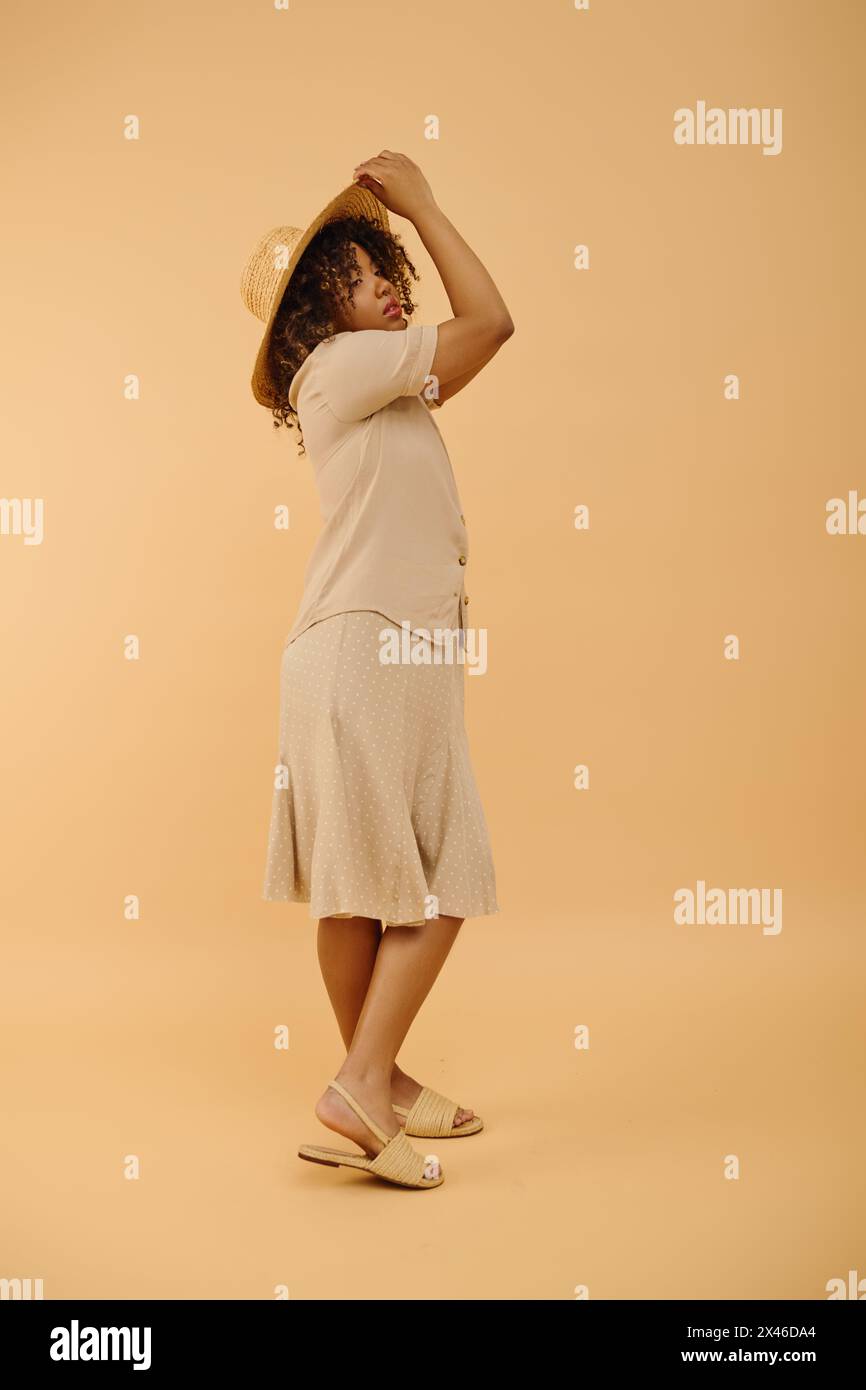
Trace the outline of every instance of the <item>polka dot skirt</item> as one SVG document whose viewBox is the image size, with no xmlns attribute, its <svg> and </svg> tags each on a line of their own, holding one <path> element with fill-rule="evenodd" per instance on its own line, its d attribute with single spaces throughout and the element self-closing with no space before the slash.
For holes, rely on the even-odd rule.
<svg viewBox="0 0 866 1390">
<path fill-rule="evenodd" d="M 400 633 L 399 626 L 379 614 L 367 610 L 342 613 L 316 623 L 284 647 L 281 664 L 279 753 L 275 773 L 263 896 L 266 900 L 310 903 L 310 917 L 363 916 L 394 925 L 419 925 L 437 915 L 465 918 L 499 912 L 488 830 L 474 777 L 464 724 L 464 665 L 458 661 L 438 664 L 384 664 L 379 660 L 383 632 Z"/>
</svg>

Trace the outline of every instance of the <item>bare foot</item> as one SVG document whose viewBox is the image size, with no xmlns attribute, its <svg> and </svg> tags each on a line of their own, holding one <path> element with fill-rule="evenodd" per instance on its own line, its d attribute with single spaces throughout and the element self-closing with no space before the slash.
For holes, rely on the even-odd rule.
<svg viewBox="0 0 866 1390">
<path fill-rule="evenodd" d="M 422 1091 L 422 1086 L 402 1071 L 395 1064 L 392 1072 L 391 1085 L 391 1103 L 409 1109 Z M 454 1118 L 454 1125 L 463 1124 L 474 1116 L 474 1110 L 459 1108 Z M 395 1116 L 401 1123 L 405 1123 L 405 1117 Z"/>
</svg>

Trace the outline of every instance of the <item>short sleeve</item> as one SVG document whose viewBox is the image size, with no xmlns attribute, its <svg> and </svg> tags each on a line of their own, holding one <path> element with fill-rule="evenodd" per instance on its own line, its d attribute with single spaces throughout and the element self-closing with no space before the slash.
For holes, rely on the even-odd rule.
<svg viewBox="0 0 866 1390">
<path fill-rule="evenodd" d="M 436 324 L 408 325 L 405 330 L 364 329 L 342 334 L 320 349 L 318 368 L 318 386 L 328 406 L 337 418 L 346 422 L 364 419 L 399 397 L 419 396 L 428 378 L 437 346 L 438 328 Z"/>
</svg>

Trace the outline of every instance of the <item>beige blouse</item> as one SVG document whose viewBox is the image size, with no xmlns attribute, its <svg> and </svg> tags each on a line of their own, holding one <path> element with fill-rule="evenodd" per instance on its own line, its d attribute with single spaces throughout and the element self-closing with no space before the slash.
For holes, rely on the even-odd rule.
<svg viewBox="0 0 866 1390">
<path fill-rule="evenodd" d="M 285 646 L 317 621 L 346 611 L 373 610 L 399 624 L 408 622 L 412 630 L 424 629 L 437 641 L 435 630 L 464 627 L 464 571 L 468 558 L 468 536 L 451 462 L 429 406 L 434 405 L 432 380 L 422 396 L 437 345 L 438 325 L 425 323 L 400 330 L 368 329 L 342 332 L 317 345 L 294 375 L 288 399 L 299 415 L 307 456 L 314 469 L 323 524 L 305 571 L 302 601 Z"/>
</svg>

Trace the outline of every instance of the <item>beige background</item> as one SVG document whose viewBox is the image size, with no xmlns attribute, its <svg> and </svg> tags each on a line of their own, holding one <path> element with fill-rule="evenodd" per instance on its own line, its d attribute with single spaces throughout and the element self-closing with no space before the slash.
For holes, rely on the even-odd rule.
<svg viewBox="0 0 866 1390">
<path fill-rule="evenodd" d="M 572 1299 L 579 1284 L 594 1298 L 825 1298 L 828 1279 L 866 1272 L 863 1187 L 864 536 L 828 537 L 825 501 L 866 485 L 862 450 L 864 9 L 857 3 L 595 0 L 585 15 L 568 3 L 304 4 L 169 2 L 120 7 L 102 0 L 80 7 L 7 6 L 4 38 L 13 76 L 0 97 L 6 158 L 3 496 L 45 499 L 44 544 L 1 536 L 3 684 L 2 1277 L 43 1278 L 45 1297 L 271 1298 L 280 1284 L 296 1299 Z M 447 1183 L 427 1198 L 296 1160 L 298 1141 L 327 1142 L 311 1107 L 342 1059 L 305 908 L 260 901 L 277 729 L 279 659 L 319 520 L 311 475 L 248 390 L 259 333 L 238 295 L 241 267 L 267 227 L 309 219 L 383 147 L 408 152 L 501 288 L 518 330 L 492 365 L 436 418 L 451 454 L 471 535 L 470 622 L 488 628 L 489 674 L 467 680 L 467 725 L 496 859 L 502 914 L 467 924 L 400 1057 L 404 1067 L 483 1114 L 488 1128 L 469 1145 L 440 1144 Z M 673 111 L 697 103 L 783 108 L 783 151 L 674 145 Z M 783 889 L 784 929 L 674 925 L 672 893 L 696 884 Z M 419 322 L 448 318 L 447 299 L 411 225 L 394 218 L 421 273 Z M 123 400 L 126 374 L 141 374 L 141 401 Z M 291 506 L 291 532 L 272 529 L 279 503 Z M 575 764 L 590 766 L 590 791 L 572 788 Z M 576 244 L 590 246 L 591 270 L 572 269 Z M 128 113 L 141 117 L 140 141 L 121 138 Z M 724 400 L 723 378 L 740 375 L 741 400 Z M 141 660 L 123 659 L 127 633 L 140 635 Z M 571 524 L 578 503 L 591 507 L 588 534 Z M 740 661 L 723 659 L 726 634 L 739 635 Z M 123 1178 L 125 1155 L 141 1157 L 140 1180 Z M 141 921 L 122 914 L 129 893 L 141 895 Z M 289 1052 L 272 1047 L 278 1025 L 290 1028 Z M 590 1028 L 590 1049 L 574 1050 L 576 1026 Z M 440 118 L 439 141 L 423 138 L 428 115 Z"/>
</svg>

